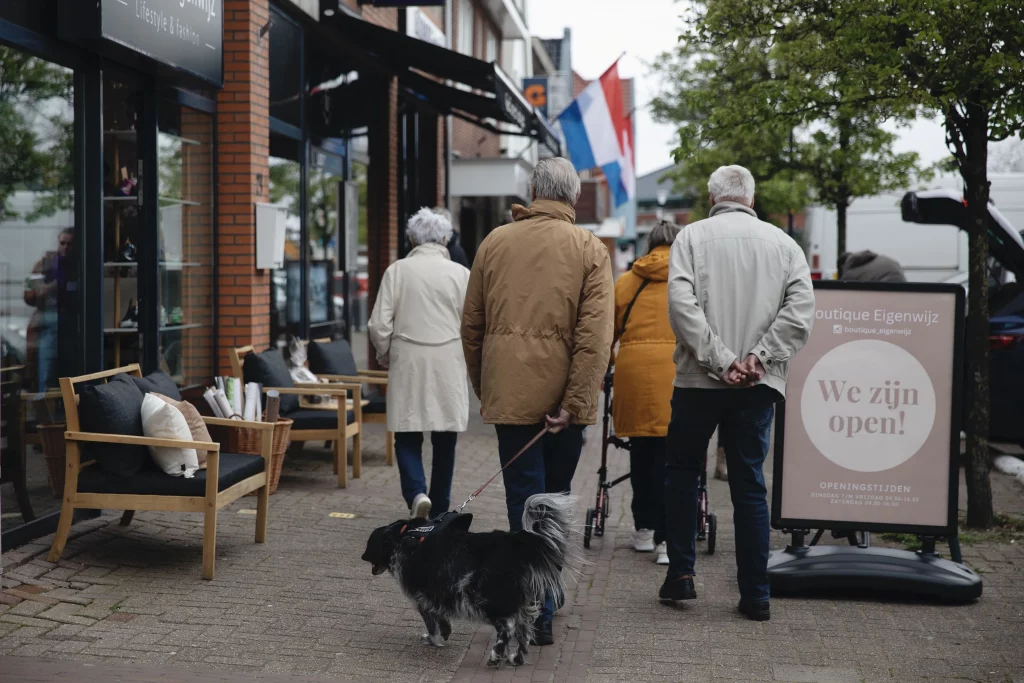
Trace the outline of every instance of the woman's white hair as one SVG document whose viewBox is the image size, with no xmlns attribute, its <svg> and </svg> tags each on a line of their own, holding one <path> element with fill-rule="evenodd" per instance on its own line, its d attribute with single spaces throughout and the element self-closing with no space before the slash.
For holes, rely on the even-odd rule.
<svg viewBox="0 0 1024 683">
<path fill-rule="evenodd" d="M 708 183 L 708 190 L 715 202 L 731 201 L 749 205 L 753 202 L 755 187 L 755 180 L 749 170 L 739 165 L 721 166 L 711 174 Z"/>
<path fill-rule="evenodd" d="M 555 157 L 539 161 L 532 175 L 531 182 L 535 199 L 555 200 L 574 207 L 581 193 L 581 184 L 578 174 L 570 161 L 560 157 Z"/>
<path fill-rule="evenodd" d="M 407 226 L 407 236 L 416 245 L 431 243 L 444 244 L 452 235 L 453 230 L 450 219 L 425 206 L 409 219 Z"/>
</svg>

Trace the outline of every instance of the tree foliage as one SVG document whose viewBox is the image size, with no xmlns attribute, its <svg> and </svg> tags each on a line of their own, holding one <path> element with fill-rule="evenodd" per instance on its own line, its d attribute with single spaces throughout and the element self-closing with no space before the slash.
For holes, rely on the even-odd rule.
<svg viewBox="0 0 1024 683">
<path fill-rule="evenodd" d="M 846 104 L 843 93 L 848 86 L 841 77 L 820 81 L 806 78 L 800 70 L 801 55 L 778 44 L 771 29 L 746 15 L 729 14 L 747 9 L 739 3 L 699 0 L 693 3 L 693 14 L 675 52 L 662 57 L 657 66 L 667 83 L 666 94 L 655 101 L 655 115 L 678 125 L 679 143 L 675 160 L 684 162 L 683 179 L 694 183 L 722 163 L 752 164 L 758 184 L 757 201 L 772 213 L 801 208 L 811 199 L 838 211 L 840 253 L 845 250 L 845 210 L 853 199 L 907 186 L 913 177 L 920 174 L 917 153 L 893 153 L 894 134 L 879 127 L 887 115 L 911 116 L 912 108 L 906 105 L 881 113 L 877 107 Z M 754 21 L 754 30 L 728 31 L 740 21 Z M 809 108 L 798 95 L 802 91 L 808 100 L 829 105 Z M 787 108 L 779 108 L 785 93 Z"/>
<path fill-rule="evenodd" d="M 71 71 L 15 50 L 0 46 L 0 222 L 20 217 L 12 208 L 9 199 L 17 190 L 29 190 L 37 193 L 34 206 L 23 218 L 30 221 L 73 207 L 73 120 L 70 115 L 73 87 Z"/>
<path fill-rule="evenodd" d="M 878 120 L 920 111 L 943 116 L 948 147 L 964 182 L 969 224 L 969 277 L 967 437 L 968 527 L 990 526 L 993 518 L 989 473 L 988 262 L 987 206 L 989 195 L 987 170 L 988 144 L 1021 133 L 1024 118 L 1024 3 L 1001 0 L 846 0 L 838 3 L 819 0 L 712 0 L 698 22 L 700 39 L 717 45 L 761 41 L 783 59 L 789 70 L 752 85 L 748 94 L 752 100 L 768 102 L 769 106 L 754 111 L 752 126 L 781 115 L 804 121 L 827 120 L 838 111 L 863 110 Z"/>
</svg>

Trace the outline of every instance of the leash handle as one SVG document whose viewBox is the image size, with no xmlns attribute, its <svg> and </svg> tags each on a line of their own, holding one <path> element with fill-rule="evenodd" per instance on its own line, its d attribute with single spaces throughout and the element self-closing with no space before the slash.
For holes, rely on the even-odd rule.
<svg viewBox="0 0 1024 683">
<path fill-rule="evenodd" d="M 518 452 L 496 473 L 486 482 L 469 496 L 464 503 L 453 509 L 454 513 L 459 513 L 496 479 L 501 474 L 516 460 L 540 440 L 545 435 L 550 431 L 550 426 L 546 426 L 537 434 Z"/>
</svg>

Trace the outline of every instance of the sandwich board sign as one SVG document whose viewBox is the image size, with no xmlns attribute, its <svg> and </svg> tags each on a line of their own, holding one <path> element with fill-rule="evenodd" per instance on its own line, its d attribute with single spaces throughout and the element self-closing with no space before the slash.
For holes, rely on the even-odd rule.
<svg viewBox="0 0 1024 683">
<path fill-rule="evenodd" d="M 897 532 L 956 539 L 963 382 L 964 292 L 960 285 L 815 281 L 816 310 L 813 328 L 807 344 L 790 363 L 785 402 L 779 406 L 776 423 L 771 526 L 789 531 L 820 529 L 854 532 Z M 960 564 L 891 549 L 794 546 L 773 554 L 769 570 L 773 588 L 808 572 L 802 579 L 826 576 L 835 588 L 855 577 L 855 582 L 886 580 L 902 571 L 910 583 L 927 574 L 925 582 L 939 593 L 948 577 L 963 597 L 976 588 L 980 596 L 980 579 Z M 826 563 L 812 557 L 808 550 L 831 555 Z M 801 568 L 793 562 L 807 560 Z"/>
</svg>

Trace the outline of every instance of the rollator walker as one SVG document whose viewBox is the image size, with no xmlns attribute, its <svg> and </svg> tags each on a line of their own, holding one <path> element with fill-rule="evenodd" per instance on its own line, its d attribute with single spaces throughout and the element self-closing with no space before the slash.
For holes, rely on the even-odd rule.
<svg viewBox="0 0 1024 683">
<path fill-rule="evenodd" d="M 609 368 L 605 376 L 603 386 L 604 399 L 603 406 L 602 431 L 601 464 L 598 472 L 599 478 L 595 506 L 587 510 L 584 531 L 584 547 L 590 549 L 592 536 L 603 537 L 605 526 L 609 513 L 609 500 L 611 488 L 629 479 L 631 474 L 627 473 L 611 481 L 607 481 L 607 457 L 609 445 L 629 452 L 630 445 L 628 440 L 616 436 L 612 425 L 613 369 Z M 705 451 L 698 487 L 698 518 L 697 541 L 707 541 L 706 551 L 710 555 L 714 554 L 717 537 L 717 517 L 709 508 L 709 499 L 707 485 L 707 455 Z"/>
</svg>

